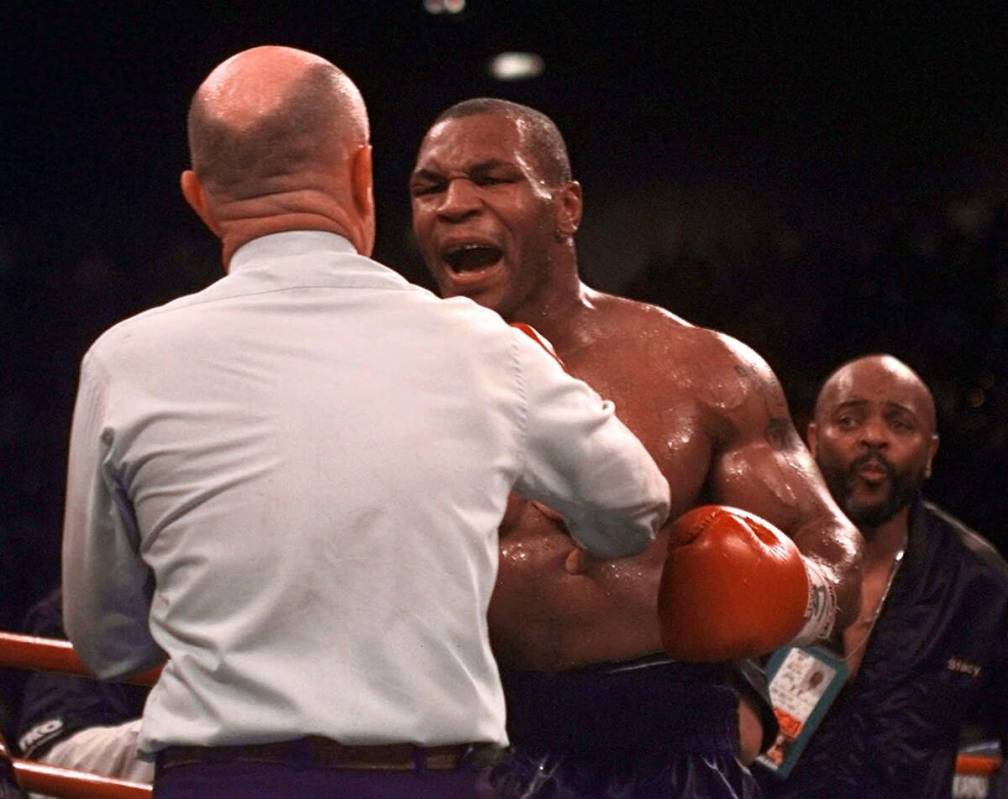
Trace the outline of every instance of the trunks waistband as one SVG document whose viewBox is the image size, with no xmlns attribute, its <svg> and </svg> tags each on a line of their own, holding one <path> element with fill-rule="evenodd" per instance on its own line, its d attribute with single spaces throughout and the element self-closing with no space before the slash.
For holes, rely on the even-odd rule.
<svg viewBox="0 0 1008 799">
<path fill-rule="evenodd" d="M 639 751 L 676 747 L 679 751 L 734 752 L 737 744 L 737 692 L 717 679 L 724 671 L 720 668 L 698 669 L 667 661 L 650 659 L 562 672 L 502 672 L 507 702 L 509 738 L 514 746 L 593 750 L 633 749 Z"/>
</svg>

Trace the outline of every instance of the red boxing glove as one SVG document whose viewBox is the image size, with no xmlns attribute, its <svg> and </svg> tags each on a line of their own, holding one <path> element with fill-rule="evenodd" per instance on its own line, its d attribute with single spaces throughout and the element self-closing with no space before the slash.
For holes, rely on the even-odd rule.
<svg viewBox="0 0 1008 799">
<path fill-rule="evenodd" d="M 525 323 L 519 322 L 513 322 L 509 325 L 522 332 L 538 344 L 550 355 L 555 359 L 560 366 L 566 370 L 565 365 L 556 352 L 552 344 L 533 327 Z"/>
<path fill-rule="evenodd" d="M 707 505 L 690 510 L 673 523 L 659 594 L 659 613 L 663 646 L 673 658 L 687 662 L 717 662 L 764 654 L 788 642 L 807 643 L 829 636 L 836 613 L 835 590 L 819 565 L 803 557 L 793 542 L 770 523 L 753 514 L 730 507 Z"/>
</svg>

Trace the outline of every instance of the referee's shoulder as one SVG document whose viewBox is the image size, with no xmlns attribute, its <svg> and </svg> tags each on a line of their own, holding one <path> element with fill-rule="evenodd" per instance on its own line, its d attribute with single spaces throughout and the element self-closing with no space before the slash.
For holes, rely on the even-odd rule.
<svg viewBox="0 0 1008 799">
<path fill-rule="evenodd" d="M 164 328 L 163 320 L 172 312 L 185 311 L 200 305 L 203 291 L 179 297 L 163 304 L 146 309 L 115 323 L 100 334 L 89 347 L 84 357 L 85 361 L 96 358 L 108 362 L 114 361 L 116 353 L 124 346 L 135 347 L 146 339 L 158 339 Z"/>
</svg>

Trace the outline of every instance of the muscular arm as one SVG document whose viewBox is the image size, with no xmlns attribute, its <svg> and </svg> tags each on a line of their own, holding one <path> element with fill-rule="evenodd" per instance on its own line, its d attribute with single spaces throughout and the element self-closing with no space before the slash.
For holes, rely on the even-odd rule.
<svg viewBox="0 0 1008 799">
<path fill-rule="evenodd" d="M 737 404 L 711 408 L 719 426 L 708 483 L 711 498 L 717 503 L 739 507 L 763 517 L 789 535 L 804 554 L 820 563 L 834 581 L 838 599 L 837 632 L 854 620 L 859 608 L 862 537 L 834 503 L 811 457 L 795 431 L 780 384 L 766 363 L 750 349 L 726 337 L 717 338 L 727 349 L 728 359 L 721 368 L 732 372 L 725 379 L 736 387 Z"/>
</svg>

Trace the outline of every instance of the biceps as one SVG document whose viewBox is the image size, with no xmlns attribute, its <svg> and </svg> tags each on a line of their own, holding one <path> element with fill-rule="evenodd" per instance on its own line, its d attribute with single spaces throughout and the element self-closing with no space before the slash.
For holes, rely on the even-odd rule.
<svg viewBox="0 0 1008 799">
<path fill-rule="evenodd" d="M 763 440 L 723 452 L 716 457 L 712 469 L 710 486 L 712 499 L 721 504 L 736 506 L 757 514 L 789 533 L 813 518 L 827 512 L 828 503 L 826 488 L 810 455 L 791 427 L 791 433 L 781 432 L 778 441 Z"/>
</svg>

